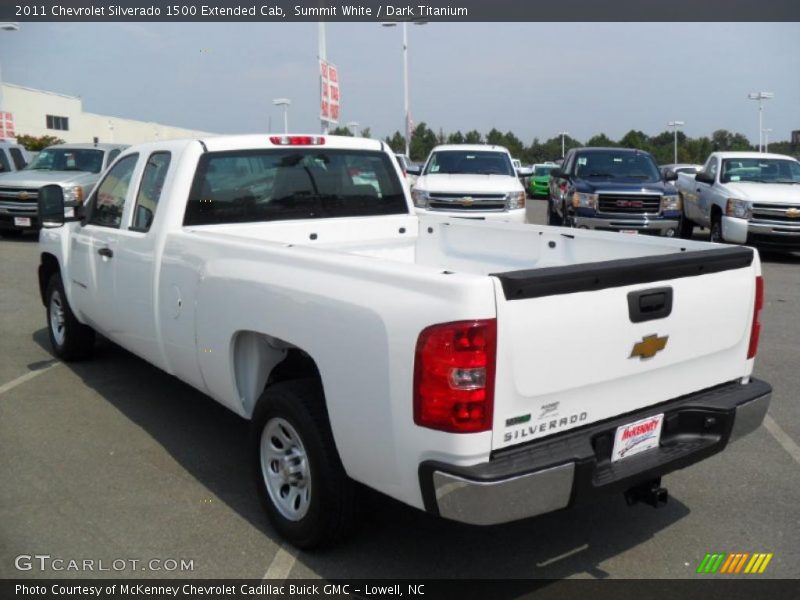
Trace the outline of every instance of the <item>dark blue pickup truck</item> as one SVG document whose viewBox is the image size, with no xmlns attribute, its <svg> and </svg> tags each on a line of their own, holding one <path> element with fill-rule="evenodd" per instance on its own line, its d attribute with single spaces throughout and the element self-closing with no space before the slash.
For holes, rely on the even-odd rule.
<svg viewBox="0 0 800 600">
<path fill-rule="evenodd" d="M 621 148 L 576 148 L 568 152 L 560 169 L 551 171 L 548 210 L 548 224 L 602 230 L 649 233 L 671 237 L 677 235 L 681 217 L 681 201 L 672 183 L 677 177 L 672 171 L 662 175 L 652 155 L 641 150 Z"/>
</svg>

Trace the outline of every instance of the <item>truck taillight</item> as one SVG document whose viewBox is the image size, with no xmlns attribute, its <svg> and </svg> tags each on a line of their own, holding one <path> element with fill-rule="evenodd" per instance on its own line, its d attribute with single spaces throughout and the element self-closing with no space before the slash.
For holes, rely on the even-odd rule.
<svg viewBox="0 0 800 600">
<path fill-rule="evenodd" d="M 291 146 L 308 145 L 324 145 L 326 139 L 322 136 L 290 136 L 285 135 L 281 136 L 272 136 L 269 138 L 271 143 L 277 145 L 287 145 Z"/>
<path fill-rule="evenodd" d="M 491 430 L 493 410 L 496 351 L 496 319 L 438 324 L 427 328 L 420 333 L 416 348 L 414 382 L 414 422 L 421 426 L 454 433 L 469 433 Z"/>
<path fill-rule="evenodd" d="M 752 326 L 747 358 L 749 359 L 754 358 L 757 352 L 761 327 L 760 318 L 761 311 L 764 303 L 764 284 L 762 276 L 757 276 L 755 281 L 756 285 Z"/>
</svg>

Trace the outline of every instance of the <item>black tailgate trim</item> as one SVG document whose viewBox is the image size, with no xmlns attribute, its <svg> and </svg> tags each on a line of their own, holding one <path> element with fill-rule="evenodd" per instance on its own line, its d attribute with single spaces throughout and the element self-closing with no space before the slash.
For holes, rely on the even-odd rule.
<svg viewBox="0 0 800 600">
<path fill-rule="evenodd" d="M 752 264 L 754 254 L 752 249 L 747 247 L 732 247 L 694 251 L 677 254 L 605 261 L 560 267 L 550 267 L 538 269 L 530 269 L 490 274 L 500 279 L 506 300 L 520 300 L 562 294 L 588 291 L 702 275 L 747 267 Z"/>
</svg>

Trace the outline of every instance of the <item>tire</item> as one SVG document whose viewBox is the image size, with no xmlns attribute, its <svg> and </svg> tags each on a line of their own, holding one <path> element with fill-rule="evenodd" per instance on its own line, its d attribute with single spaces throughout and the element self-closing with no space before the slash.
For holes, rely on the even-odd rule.
<svg viewBox="0 0 800 600">
<path fill-rule="evenodd" d="M 54 273 L 48 281 L 45 295 L 47 312 L 48 333 L 54 354 L 59 358 L 67 362 L 82 360 L 90 357 L 93 351 L 95 339 L 95 333 L 93 329 L 79 322 L 69 306 L 60 275 Z"/>
<path fill-rule="evenodd" d="M 311 549 L 330 546 L 346 538 L 353 532 L 358 501 L 357 486 L 346 474 L 336 449 L 330 427 L 322 389 L 318 381 L 310 379 L 302 379 L 277 383 L 267 388 L 259 400 L 252 422 L 251 439 L 255 478 L 260 498 L 271 524 L 282 537 L 299 549 Z"/>
<path fill-rule="evenodd" d="M 552 201 L 549 197 L 547 200 L 547 225 L 554 226 L 560 226 L 563 224 L 562 217 L 556 213 L 553 209 L 553 205 Z"/>
<path fill-rule="evenodd" d="M 23 230 L 17 229 L 0 229 L 0 237 L 9 238 L 20 238 L 23 234 Z"/>
<path fill-rule="evenodd" d="M 683 239 L 692 239 L 695 225 L 691 220 L 686 217 L 685 213 L 682 212 L 680 221 L 678 229 L 678 236 Z"/>
<path fill-rule="evenodd" d="M 721 214 L 717 213 L 712 214 L 710 229 L 710 241 L 716 243 L 724 243 L 724 239 L 723 235 Z"/>
<path fill-rule="evenodd" d="M 573 228 L 575 227 L 575 220 L 573 216 L 570 216 L 568 208 L 565 202 L 563 206 L 563 219 L 562 219 L 564 227 Z"/>
</svg>

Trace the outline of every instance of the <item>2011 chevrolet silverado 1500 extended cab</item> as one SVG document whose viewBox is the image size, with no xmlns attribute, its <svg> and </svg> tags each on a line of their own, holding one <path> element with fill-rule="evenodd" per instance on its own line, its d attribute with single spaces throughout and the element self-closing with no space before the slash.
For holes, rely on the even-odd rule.
<svg viewBox="0 0 800 600">
<path fill-rule="evenodd" d="M 800 250 L 800 162 L 788 156 L 753 152 L 715 152 L 710 155 L 701 171 L 695 174 L 680 174 L 676 185 L 682 198 L 683 212 L 680 236 L 690 238 L 695 225 L 710 227 L 710 241 L 754 244 L 785 250 Z"/>
<path fill-rule="evenodd" d="M 358 482 L 436 515 L 472 524 L 500 523 L 562 509 L 608 491 L 629 491 L 628 498 L 657 502 L 664 497 L 658 478 L 716 453 L 760 424 L 770 401 L 770 385 L 751 378 L 763 295 L 758 254 L 753 249 L 686 241 L 442 217 L 417 217 L 391 149 L 379 141 L 340 137 L 255 135 L 153 143 L 128 149 L 113 163 L 82 207 L 66 215 L 60 186 L 42 190 L 39 279 L 53 349 L 64 361 L 88 357 L 96 331 L 252 421 L 254 472 L 267 513 L 275 528 L 296 546 L 311 547 L 335 541 L 355 523 Z"/>
</svg>

